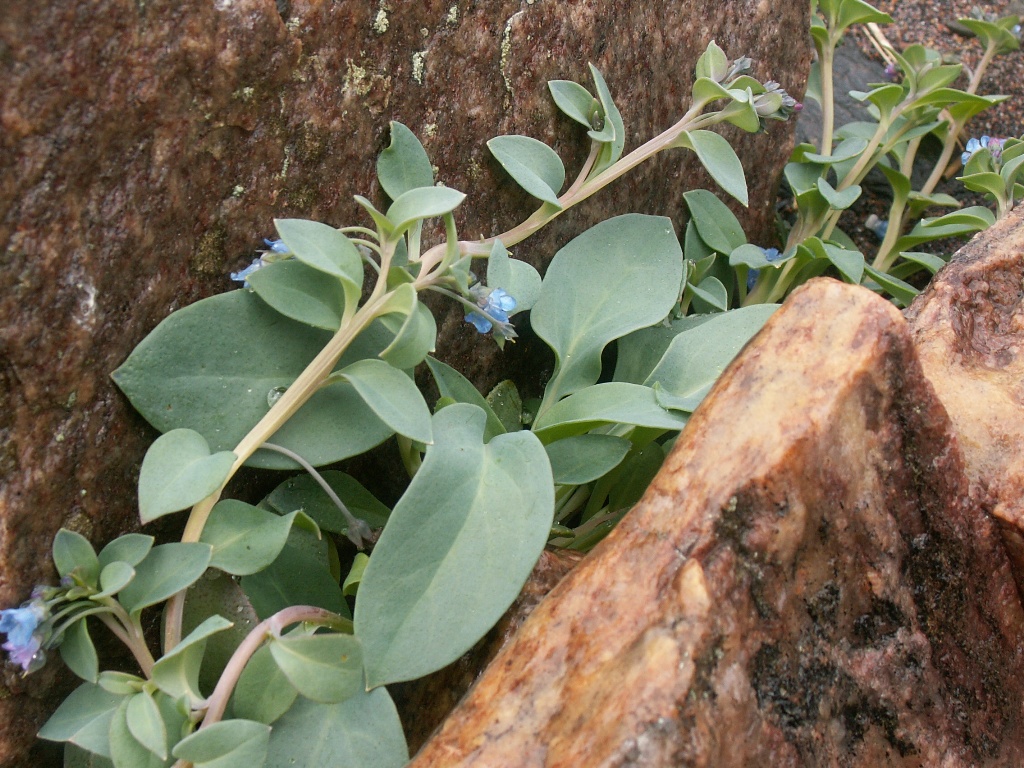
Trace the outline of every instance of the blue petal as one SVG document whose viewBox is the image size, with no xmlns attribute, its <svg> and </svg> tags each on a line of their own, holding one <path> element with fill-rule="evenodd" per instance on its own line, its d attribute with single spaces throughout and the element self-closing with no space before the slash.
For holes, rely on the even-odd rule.
<svg viewBox="0 0 1024 768">
<path fill-rule="evenodd" d="M 491 307 L 507 312 L 515 309 L 517 302 L 515 298 L 509 294 L 504 289 L 498 288 L 492 292 L 488 298 L 488 302 Z"/>
<path fill-rule="evenodd" d="M 767 249 L 763 249 L 765 257 L 767 261 L 772 262 L 779 260 L 781 257 L 779 250 L 775 248 L 769 248 Z"/>
<path fill-rule="evenodd" d="M 281 254 L 286 254 L 290 253 L 290 249 L 279 239 L 268 239 L 264 238 L 264 242 L 269 248 L 273 252 Z"/>
<path fill-rule="evenodd" d="M 473 325 L 479 333 L 484 334 L 489 332 L 492 327 L 492 321 L 485 316 L 475 311 L 465 315 L 465 320 Z"/>
</svg>

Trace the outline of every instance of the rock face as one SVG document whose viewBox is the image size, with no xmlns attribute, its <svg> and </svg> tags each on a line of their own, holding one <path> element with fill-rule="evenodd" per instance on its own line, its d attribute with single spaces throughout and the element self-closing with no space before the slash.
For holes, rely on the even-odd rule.
<svg viewBox="0 0 1024 768">
<path fill-rule="evenodd" d="M 1024 759 L 1022 609 L 1001 539 L 992 521 L 974 499 L 949 417 L 922 373 L 907 324 L 892 306 L 865 290 L 818 279 L 796 292 L 724 374 L 693 418 L 646 496 L 609 537 L 544 600 L 412 764 L 417 768 L 469 765 L 520 766 L 938 766 L 1017 765 Z"/>
<path fill-rule="evenodd" d="M 927 289 L 907 311 L 921 363 L 952 419 L 974 491 L 992 510 L 1000 524 L 1015 564 L 1015 573 L 1024 589 L 1024 381 L 1024 257 L 1024 212 L 1019 208 L 962 249 L 955 260 L 938 274 Z"/>
<path fill-rule="evenodd" d="M 52 578 L 47 555 L 53 534 L 63 523 L 100 543 L 135 524 L 135 480 L 145 446 L 155 437 L 112 388 L 107 376 L 156 323 L 177 307 L 230 287 L 226 272 L 246 265 L 276 216 L 304 216 L 338 225 L 365 222 L 351 195 L 378 196 L 373 160 L 387 142 L 388 120 L 401 120 L 421 136 L 445 183 L 474 194 L 456 217 L 465 237 L 501 231 L 529 215 L 534 204 L 507 180 L 483 144 L 497 133 L 523 133 L 554 143 L 572 173 L 587 153 L 582 134 L 554 113 L 544 82 L 555 77 L 586 81 L 588 60 L 604 71 L 628 128 L 627 150 L 674 122 L 684 111 L 696 56 L 714 38 L 732 56 L 749 55 L 760 78 L 774 77 L 799 98 L 810 64 L 805 39 L 808 5 L 801 1 L 724 0 L 711 10 L 702 2 L 683 0 L 668 9 L 645 2 L 498 0 L 406 3 L 302 0 L 98 0 L 85 4 L 6 0 L 0 21 L 0 238 L 4 251 L 0 281 L 0 505 L 0 606 L 24 600 L 34 583 Z M 565 216 L 544 236 L 516 253 L 540 265 L 569 237 L 600 218 L 633 210 L 679 216 L 682 191 L 708 182 L 683 152 L 666 158 Z M 756 205 L 744 217 L 752 238 L 769 231 L 774 188 L 791 145 L 791 126 L 774 124 L 766 135 L 744 136 L 737 143 Z M 39 700 L 49 683 L 45 675 L 23 680 L 8 670 L 0 694 L 0 763 L 10 766 L 53 705 Z M 484 387 L 509 375 L 494 352 L 453 312 L 442 319 L 440 350 Z"/>
</svg>

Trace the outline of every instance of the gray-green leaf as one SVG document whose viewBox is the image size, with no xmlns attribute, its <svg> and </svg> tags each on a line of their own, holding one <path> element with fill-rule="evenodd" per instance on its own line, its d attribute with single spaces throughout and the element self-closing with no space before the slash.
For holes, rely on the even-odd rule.
<svg viewBox="0 0 1024 768">
<path fill-rule="evenodd" d="M 266 762 L 271 728 L 264 724 L 246 720 L 235 719 L 218 722 L 203 728 L 180 741 L 172 751 L 174 757 L 191 762 L 197 768 L 261 768 Z"/>
<path fill-rule="evenodd" d="M 199 502 L 217 490 L 226 479 L 236 459 L 235 453 L 223 451 L 212 454 L 205 438 L 193 430 L 181 428 L 172 430 L 159 437 L 150 447 L 144 458 L 139 479 L 139 506 L 142 523 L 147 523 L 161 516 L 185 509 Z"/>
<path fill-rule="evenodd" d="M 357 637 L 333 633 L 309 636 L 281 637 L 271 643 L 270 650 L 275 662 L 295 689 L 308 699 L 326 704 L 339 703 L 364 690 L 364 680 L 361 645 Z"/>
<path fill-rule="evenodd" d="M 535 197 L 560 207 L 558 200 L 558 194 L 565 180 L 565 170 L 561 160 L 555 151 L 542 142 L 526 136 L 510 135 L 496 137 L 487 142 L 487 146 L 496 159 L 522 188 Z"/>
<path fill-rule="evenodd" d="M 601 353 L 609 342 L 640 328 L 652 325 L 665 318 L 677 301 L 682 274 L 682 252 L 670 221 L 666 218 L 629 214 L 607 220 L 579 235 L 556 253 L 547 271 L 539 298 L 532 311 L 533 330 L 555 351 L 557 362 L 554 374 L 547 386 L 544 402 L 549 403 L 597 382 L 601 370 Z"/>
<path fill-rule="evenodd" d="M 154 547 L 136 569 L 136 578 L 120 592 L 120 602 L 129 613 L 136 613 L 145 608 L 163 601 L 187 587 L 199 578 L 208 566 L 212 553 L 211 545 L 200 543 L 171 543 Z"/>
<path fill-rule="evenodd" d="M 390 124 L 391 132 L 391 140 L 389 146 L 380 153 L 377 162 L 377 174 L 382 188 L 392 200 L 415 188 L 434 186 L 434 178 L 432 166 L 428 156 L 421 143 L 412 131 L 401 123 L 392 120 Z"/>
<path fill-rule="evenodd" d="M 475 406 L 457 403 L 440 410 L 433 418 L 435 444 L 427 449 L 424 462 L 394 510 L 364 573 L 355 615 L 356 636 L 362 639 L 368 686 L 421 677 L 457 659 L 491 627 L 514 600 L 540 554 L 551 525 L 554 499 L 550 467 L 541 443 L 529 431 L 499 435 L 484 445 L 485 413 Z"/>
</svg>

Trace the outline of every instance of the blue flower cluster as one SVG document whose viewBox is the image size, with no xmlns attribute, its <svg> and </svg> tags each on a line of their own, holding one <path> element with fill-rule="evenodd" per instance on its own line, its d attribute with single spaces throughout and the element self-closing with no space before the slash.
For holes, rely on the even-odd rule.
<svg viewBox="0 0 1024 768">
<path fill-rule="evenodd" d="M 1 647 L 8 652 L 11 661 L 20 665 L 25 672 L 35 671 L 45 663 L 45 652 L 41 649 L 48 633 L 45 623 L 49 616 L 48 606 L 43 600 L 36 598 L 25 603 L 19 608 L 0 610 L 0 632 L 6 633 L 7 641 Z"/>
<path fill-rule="evenodd" d="M 485 293 L 486 289 L 482 287 L 472 289 L 477 298 L 477 305 L 481 311 L 472 311 L 465 315 L 466 321 L 472 324 L 480 334 L 485 334 L 494 330 L 495 335 L 508 339 L 515 338 L 515 332 L 510 323 L 508 313 L 515 309 L 517 303 L 514 297 L 501 288 L 496 288 Z"/>
<path fill-rule="evenodd" d="M 746 284 L 748 292 L 752 291 L 760 274 L 760 269 L 749 269 L 747 276 L 747 280 Z M 778 249 L 774 248 L 762 249 L 766 260 L 771 263 L 780 260 L 782 256 Z"/>
<path fill-rule="evenodd" d="M 999 162 L 1002 149 L 1005 139 L 1001 139 L 987 136 L 983 136 L 979 139 L 971 137 L 966 144 L 965 150 L 962 154 L 962 163 L 965 167 L 972 155 L 982 149 L 988 149 L 994 161 Z"/>
</svg>

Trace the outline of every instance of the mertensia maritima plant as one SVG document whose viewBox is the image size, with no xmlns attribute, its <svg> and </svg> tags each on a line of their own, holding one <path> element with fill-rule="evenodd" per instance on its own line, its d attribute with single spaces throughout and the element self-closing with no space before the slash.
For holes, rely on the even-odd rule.
<svg viewBox="0 0 1024 768">
<path fill-rule="evenodd" d="M 1015 205 L 1024 142 L 1014 139 L 971 140 L 963 150 L 964 184 L 995 203 L 922 219 L 922 213 L 957 201 L 933 192 L 967 120 L 1003 97 L 977 95 L 981 67 L 964 91 L 951 87 L 962 69 L 919 45 L 893 55 L 901 81 L 866 85 L 864 121 L 833 129 L 832 66 L 836 46 L 851 24 L 889 20 L 862 0 L 819 0 L 811 33 L 819 57 L 809 92 L 824 108 L 821 146 L 799 145 L 784 171 L 798 209 L 775 243 L 752 244 L 718 194 L 702 189 L 685 193 L 690 219 L 680 238 L 669 219 L 636 213 L 611 218 L 576 236 L 555 254 L 543 276 L 508 250 L 641 163 L 670 148 L 692 151 L 724 193 L 747 205 L 745 174 L 730 143 L 710 128 L 726 122 L 755 133 L 801 108 L 777 83 L 753 78 L 748 58 L 731 59 L 712 41 L 697 63 L 689 108 L 674 125 L 626 155 L 624 123 L 602 74 L 591 66 L 591 88 L 568 80 L 548 83 L 554 103 L 590 137 L 591 152 L 571 182 L 556 151 L 528 136 L 498 136 L 487 143 L 496 160 L 539 205 L 533 214 L 510 230 L 482 240 L 459 240 L 453 213 L 467 196 L 438 182 L 428 155 L 412 131 L 396 121 L 376 167 L 387 206 L 356 197 L 367 214 L 365 224 L 339 228 L 308 220 L 282 219 L 253 264 L 231 276 L 243 285 L 175 312 L 145 339 L 112 376 L 138 411 L 161 433 L 142 461 L 138 498 L 141 523 L 188 510 L 181 541 L 157 544 L 148 534 L 128 533 L 97 551 L 82 535 L 61 529 L 52 548 L 60 585 L 37 587 L 25 605 L 0 612 L 9 659 L 30 674 L 55 651 L 83 681 L 40 731 L 40 737 L 66 743 L 67 766 L 339 765 L 401 766 L 409 759 L 405 738 L 386 685 L 424 676 L 458 659 L 492 627 L 516 597 L 545 545 L 587 551 L 610 531 L 644 492 L 691 413 L 732 358 L 797 284 L 824 273 L 870 288 L 903 305 L 917 292 L 907 279 L 942 266 L 945 256 L 912 250 L 926 242 L 981 230 Z M 555 368 L 539 399 L 523 401 L 510 381 L 484 395 L 454 369 L 433 357 L 437 324 L 421 298 L 429 291 L 462 305 L 467 322 L 501 346 L 516 339 L 516 316 L 530 311 L 532 331 L 555 352 Z M 880 168 L 894 190 L 879 251 L 869 260 L 837 225 L 871 168 Z M 394 437 L 410 481 L 392 510 L 344 471 L 323 468 L 362 454 Z M 256 506 L 223 497 L 226 485 L 243 465 L 289 474 Z M 1017 18 L 968 20 L 987 50 L 982 64 L 1017 46 Z M 132 672 L 102 670 L 91 634 L 101 624 L 127 646 L 138 665 Z M 942 167 L 919 191 L 910 189 L 910 172 L 921 140 L 930 134 L 943 140 Z M 411 376 L 425 364 L 441 397 L 431 409 Z M 143 611 L 160 608 L 164 619 L 159 645 L 144 635 Z M 615 370 L 602 371 L 602 353 L 615 341 Z M 425 221 L 443 225 L 441 242 L 427 242 Z"/>
</svg>

